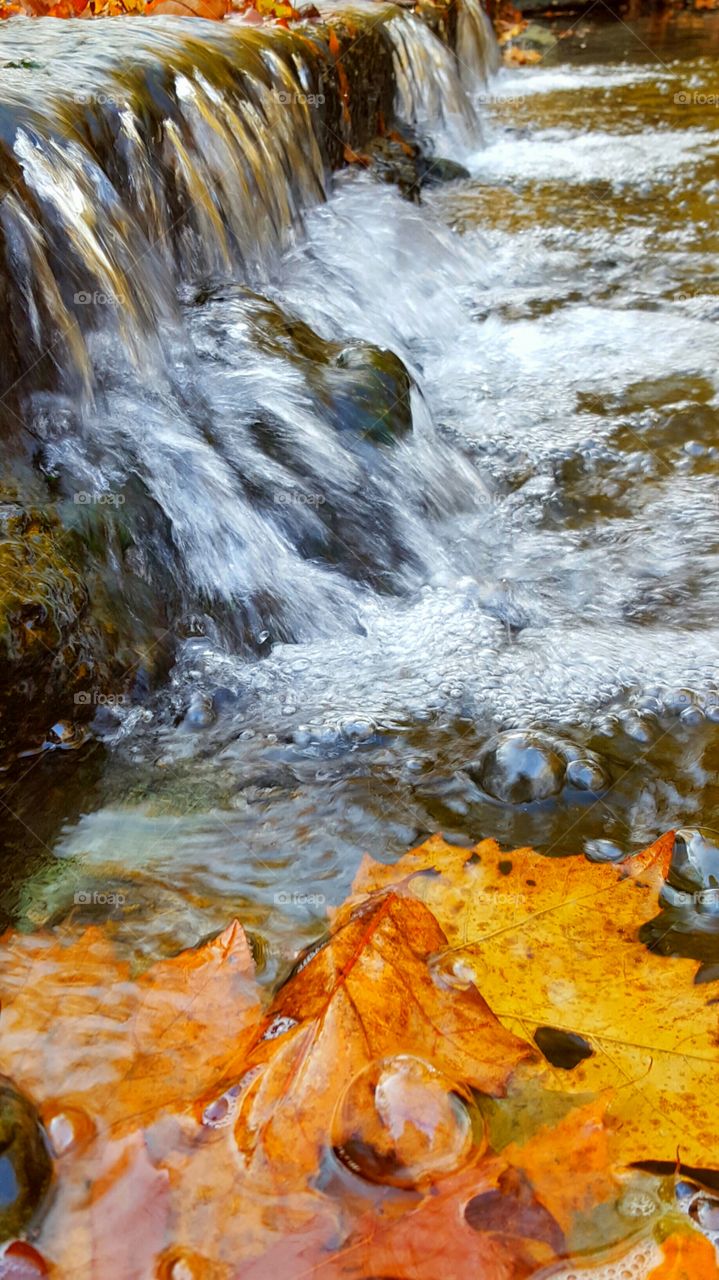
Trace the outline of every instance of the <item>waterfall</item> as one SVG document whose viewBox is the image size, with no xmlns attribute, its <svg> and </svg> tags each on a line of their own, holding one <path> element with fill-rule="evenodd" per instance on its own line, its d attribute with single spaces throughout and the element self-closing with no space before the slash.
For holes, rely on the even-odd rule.
<svg viewBox="0 0 719 1280">
<path fill-rule="evenodd" d="M 104 573 L 114 595 L 149 589 L 176 613 L 207 608 L 232 635 L 260 647 L 264 634 L 287 640 L 356 624 L 363 591 L 402 592 L 421 580 L 443 556 L 414 508 L 437 509 L 448 482 L 470 506 L 478 483 L 465 462 L 437 440 L 408 351 L 383 351 L 339 328 L 321 335 L 284 310 L 274 281 L 287 249 L 302 241 L 302 217 L 326 200 L 346 149 L 360 152 L 380 130 L 398 122 L 431 148 L 477 143 L 479 124 L 468 87 L 481 86 L 492 65 L 496 45 L 477 0 L 460 8 L 454 49 L 414 15 L 393 8 L 354 9 L 327 24 L 287 31 L 172 19 L 84 26 L 81 38 L 50 20 L 6 26 L 1 39 L 12 54 L 14 41 L 31 71 L 9 72 L 0 113 L 0 141 L 7 177 L 0 209 L 0 294 L 7 302 L 3 339 L 3 435 L 20 457 L 6 499 L 31 493 L 92 549 L 103 543 Z M 132 61 L 127 56 L 126 32 L 132 30 Z"/>
</svg>

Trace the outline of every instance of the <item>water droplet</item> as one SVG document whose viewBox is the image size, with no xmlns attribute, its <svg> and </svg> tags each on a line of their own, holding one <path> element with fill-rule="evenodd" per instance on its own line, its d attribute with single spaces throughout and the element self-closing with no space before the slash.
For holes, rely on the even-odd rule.
<svg viewBox="0 0 719 1280">
<path fill-rule="evenodd" d="M 423 1184 L 455 1169 L 464 1163 L 473 1145 L 472 1120 L 467 1106 L 450 1080 L 424 1060 L 408 1055 L 400 1055 L 371 1064 L 348 1085 L 335 1115 L 332 1133 L 334 1150 L 344 1164 L 359 1176 L 370 1182 L 407 1188 Z"/>
<path fill-rule="evenodd" d="M 429 970 L 435 984 L 445 989 L 464 991 L 468 990 L 475 985 L 475 977 L 473 969 L 461 953 L 453 952 L 441 952 L 429 960 Z"/>
<path fill-rule="evenodd" d="M 669 886 L 692 893 L 697 891 L 708 890 L 719 887 L 719 846 L 717 834 L 706 829 L 698 828 L 683 828 L 676 831 L 669 873 L 667 880 Z"/>
<path fill-rule="evenodd" d="M 297 1020 L 287 1016 L 277 1016 L 267 1028 L 262 1037 L 263 1040 L 272 1040 L 277 1038 L 286 1033 L 297 1025 Z"/>
<path fill-rule="evenodd" d="M 58 1158 L 73 1150 L 77 1150 L 86 1145 L 94 1135 L 95 1127 L 90 1117 L 82 1110 L 70 1107 L 60 1109 L 43 1109 L 43 1117 L 52 1152 Z"/>
<path fill-rule="evenodd" d="M 215 1129 L 224 1128 L 232 1124 L 238 1107 L 238 1096 L 240 1092 L 240 1085 L 234 1085 L 207 1105 L 202 1113 L 202 1122 L 205 1126 Z"/>
<path fill-rule="evenodd" d="M 33 1246 L 22 1240 L 15 1240 L 8 1245 L 0 1257 L 0 1280 L 35 1280 L 39 1277 L 48 1276 L 49 1267 L 42 1256 Z"/>
</svg>

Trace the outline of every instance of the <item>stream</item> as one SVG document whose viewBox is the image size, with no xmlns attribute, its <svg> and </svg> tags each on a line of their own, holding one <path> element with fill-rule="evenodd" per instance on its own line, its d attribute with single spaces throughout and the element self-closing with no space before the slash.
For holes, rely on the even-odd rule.
<svg viewBox="0 0 719 1280">
<path fill-rule="evenodd" d="M 388 862 L 437 829 L 460 844 L 491 835 L 508 847 L 530 842 L 546 854 L 620 858 L 670 827 L 719 827 L 719 536 L 719 400 L 717 395 L 718 17 L 559 22 L 540 65 L 497 70 L 493 38 L 474 9 L 459 65 L 410 15 L 394 18 L 394 53 L 402 72 L 400 114 L 438 155 L 461 163 L 469 176 L 424 188 L 418 204 L 355 165 L 332 177 L 323 172 L 305 101 L 282 102 L 288 66 L 254 45 L 246 58 L 264 58 L 266 134 L 223 99 L 223 77 L 241 33 L 167 18 L 145 26 L 124 72 L 127 24 L 10 23 L 0 31 L 2 133 L 33 197 L 2 200 L 3 235 L 37 349 L 60 325 L 71 290 L 78 319 L 56 342 L 51 375 L 40 360 L 18 378 L 34 464 L 65 510 L 109 543 L 108 520 L 127 520 L 132 548 L 108 559 L 120 595 L 133 574 L 168 605 L 154 620 L 154 643 L 172 654 L 160 678 L 137 665 L 129 692 L 82 694 L 97 707 L 91 726 L 55 725 L 5 772 L 4 920 L 27 929 L 65 920 L 108 920 L 135 958 L 171 954 L 238 918 L 248 927 L 267 983 L 284 974 L 347 892 L 363 852 Z M 116 95 L 144 90 L 143 110 L 168 110 L 156 65 L 171 67 L 179 85 L 165 140 L 168 167 L 196 203 L 179 236 L 171 235 L 174 214 L 148 165 L 136 117 Z M 79 105 L 116 106 L 122 124 L 105 174 L 75 140 L 60 137 L 51 98 L 74 87 Z M 222 174 L 220 201 L 197 196 Z M 254 188 L 241 166 L 254 147 Z M 389 392 L 389 408 L 373 408 L 377 387 Z M 44 254 L 41 225 L 63 262 Z"/>
</svg>

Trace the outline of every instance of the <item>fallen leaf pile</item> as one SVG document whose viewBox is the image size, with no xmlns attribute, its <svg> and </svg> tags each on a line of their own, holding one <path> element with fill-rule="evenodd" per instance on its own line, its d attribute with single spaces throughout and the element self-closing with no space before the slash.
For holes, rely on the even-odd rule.
<svg viewBox="0 0 719 1280">
<path fill-rule="evenodd" d="M 506 855 L 490 840 L 467 851 L 434 838 L 390 867 L 365 860 L 349 901 L 333 915 L 328 936 L 303 956 L 267 1008 L 261 997 L 245 935 L 237 922 L 212 941 L 134 976 L 103 929 L 6 936 L 0 943 L 0 1070 L 41 1120 L 54 1158 L 50 1193 L 0 1259 L 0 1277 L 96 1276 L 102 1280 L 266 1280 L 315 1276 L 329 1280 L 522 1280 L 529 1275 L 557 1280 L 719 1280 L 714 1247 L 665 1191 L 681 1179 L 706 1199 L 717 1184 L 717 1141 L 712 1080 L 719 1057 L 714 983 L 695 983 L 698 962 L 647 945 L 672 854 L 671 834 L 620 866 L 546 858 L 527 848 Z M 15 1132 L 3 1147 L 21 1170 L 22 1146 Z"/>
<path fill-rule="evenodd" d="M 302 14 L 285 0 L 0 0 L 0 19 L 22 14 L 32 17 L 45 16 L 60 18 L 104 18 L 128 15 L 139 16 L 170 15 L 218 20 L 233 12 L 254 15 L 259 20 L 274 20 L 286 26 L 288 21 L 306 17 L 319 16 L 314 6 L 304 6 Z"/>
</svg>

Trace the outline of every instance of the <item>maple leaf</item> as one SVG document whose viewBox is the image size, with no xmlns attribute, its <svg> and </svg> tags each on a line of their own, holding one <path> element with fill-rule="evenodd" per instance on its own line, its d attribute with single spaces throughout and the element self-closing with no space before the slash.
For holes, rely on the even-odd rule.
<svg viewBox="0 0 719 1280">
<path fill-rule="evenodd" d="M 546 1067 L 548 1088 L 577 1094 L 613 1090 L 610 1111 L 615 1120 L 614 1159 L 620 1163 L 679 1160 L 690 1167 L 716 1166 L 716 1127 L 706 1105 L 705 1076 L 719 1064 L 719 1016 L 711 991 L 695 982 L 696 960 L 658 955 L 639 935 L 656 915 L 673 848 L 673 832 L 642 853 L 617 866 L 591 863 L 586 858 L 548 859 L 528 848 L 504 854 L 494 841 L 483 841 L 472 851 L 452 847 L 436 836 L 389 868 L 365 859 L 354 884 L 355 893 L 370 893 L 404 878 L 407 892 L 427 904 L 442 925 L 450 942 L 444 962 L 448 975 L 463 973 L 477 985 L 502 1023 L 516 1034 L 545 1046 L 552 1067 Z M 416 875 L 430 867 L 438 874 Z"/>
<path fill-rule="evenodd" d="M 88 1115 L 95 1127 L 118 1134 L 148 1123 L 164 1110 L 190 1104 L 195 1094 L 221 1077 L 250 1035 L 261 1013 L 252 958 L 242 927 L 235 921 L 219 936 L 200 947 L 154 965 L 135 982 L 131 981 L 128 962 L 121 959 L 105 933 L 98 926 L 70 936 L 6 934 L 0 941 L 0 1068 L 47 1113 L 70 1107 Z"/>
<path fill-rule="evenodd" d="M 316 1169 L 321 1153 L 329 1144 L 328 1120 L 344 1090 L 368 1064 L 394 1054 L 417 1055 L 453 1080 L 494 1095 L 503 1092 L 512 1070 L 532 1053 L 530 1047 L 500 1026 L 477 989 L 451 993 L 434 982 L 429 961 L 448 941 L 431 913 L 421 904 L 391 892 L 373 897 L 359 908 L 337 914 L 329 941 L 315 952 L 279 992 L 268 1013 L 267 1022 L 245 1060 L 245 1079 L 251 1081 L 239 1100 L 235 1136 L 239 1149 L 258 1174 L 262 1164 L 286 1187 Z"/>
</svg>

